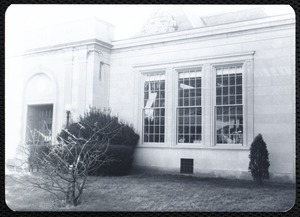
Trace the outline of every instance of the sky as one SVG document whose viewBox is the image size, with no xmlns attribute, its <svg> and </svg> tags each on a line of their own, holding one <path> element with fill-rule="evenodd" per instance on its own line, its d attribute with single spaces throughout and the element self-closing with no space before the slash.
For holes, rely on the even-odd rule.
<svg viewBox="0 0 300 217">
<path fill-rule="evenodd" d="M 20 38 L 28 31 L 44 27 L 56 25 L 56 24 L 78 20 L 93 16 L 97 17 L 110 23 L 115 26 L 115 40 L 128 38 L 138 31 L 152 11 L 156 8 L 163 7 L 162 5 L 33 5 L 27 4 L 29 5 L 12 5 L 7 9 L 5 19 L 5 27 L 7 55 L 12 56 L 17 55 L 23 52 L 22 46 Z M 255 5 L 176 5 L 176 7 L 182 7 L 188 16 L 203 16 L 225 12 L 240 10 L 250 8 L 256 8 L 261 6 Z M 287 5 L 266 5 L 264 7 L 266 12 L 271 15 L 289 13 L 293 12 L 292 8 Z"/>
<path fill-rule="evenodd" d="M 18 58 L 24 51 L 22 39 L 27 32 L 36 29 L 52 26 L 66 22 L 74 21 L 91 17 L 96 17 L 115 25 L 115 40 L 130 38 L 134 34 L 139 31 L 145 21 L 152 11 L 157 8 L 164 6 L 158 5 L 33 5 L 28 4 L 24 5 L 11 5 L 7 10 L 5 16 L 5 58 L 6 62 L 5 69 L 5 130 L 6 136 L 5 140 L 6 150 L 6 159 L 15 156 L 16 150 L 16 146 L 20 138 L 20 124 L 23 120 L 21 119 L 22 103 L 22 79 L 24 79 L 22 74 L 17 74 L 17 72 L 22 72 L 22 66 L 14 64 L 14 60 Z M 177 5 L 175 7 L 181 7 L 188 16 L 204 16 L 245 9 L 261 7 L 262 5 Z M 269 15 L 276 15 L 289 13 L 293 13 L 293 9 L 287 5 L 270 5 L 263 6 Z"/>
</svg>

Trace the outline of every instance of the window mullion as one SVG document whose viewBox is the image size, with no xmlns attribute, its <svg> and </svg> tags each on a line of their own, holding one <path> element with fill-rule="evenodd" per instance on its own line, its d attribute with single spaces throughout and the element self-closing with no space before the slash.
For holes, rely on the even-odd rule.
<svg viewBox="0 0 300 217">
<path fill-rule="evenodd" d="M 176 113 L 173 108 L 174 102 L 174 81 L 173 83 L 174 77 L 173 68 L 167 68 L 166 71 L 166 83 L 165 96 L 166 100 L 165 113 L 166 111 L 165 118 L 165 138 L 166 145 L 170 146 L 170 145 L 174 144 L 173 138 L 174 132 L 176 132 L 174 128 L 174 122 L 175 122 L 174 118 L 176 114 Z"/>
</svg>

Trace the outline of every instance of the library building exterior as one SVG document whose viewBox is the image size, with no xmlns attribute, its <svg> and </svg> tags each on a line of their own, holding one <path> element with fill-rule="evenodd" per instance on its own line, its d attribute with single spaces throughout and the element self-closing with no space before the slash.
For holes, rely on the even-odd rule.
<svg viewBox="0 0 300 217">
<path fill-rule="evenodd" d="M 32 47 L 23 55 L 22 66 L 22 73 L 27 76 L 24 80 L 22 126 L 22 136 L 26 135 L 26 125 L 44 132 L 50 128 L 49 138 L 54 138 L 66 124 L 66 105 L 70 107 L 72 118 L 81 115 L 91 107 L 108 108 L 123 121 L 133 125 L 140 138 L 134 157 L 134 167 L 170 173 L 188 173 L 200 176 L 251 179 L 251 175 L 248 171 L 250 145 L 257 134 L 262 134 L 269 152 L 271 180 L 295 183 L 295 14 L 268 16 L 263 9 L 250 10 L 199 17 L 198 22 L 191 22 L 182 10 L 157 10 L 152 13 L 139 32 L 129 39 L 113 40 L 114 27 L 105 21 L 93 18 L 46 28 L 30 33 L 27 46 Z"/>
</svg>

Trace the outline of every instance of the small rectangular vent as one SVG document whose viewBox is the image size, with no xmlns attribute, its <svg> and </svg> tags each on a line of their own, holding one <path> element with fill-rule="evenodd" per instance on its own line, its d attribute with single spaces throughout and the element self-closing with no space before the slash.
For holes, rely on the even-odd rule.
<svg viewBox="0 0 300 217">
<path fill-rule="evenodd" d="M 180 173 L 187 174 L 193 174 L 194 163 L 193 159 L 185 159 L 181 158 Z"/>
</svg>

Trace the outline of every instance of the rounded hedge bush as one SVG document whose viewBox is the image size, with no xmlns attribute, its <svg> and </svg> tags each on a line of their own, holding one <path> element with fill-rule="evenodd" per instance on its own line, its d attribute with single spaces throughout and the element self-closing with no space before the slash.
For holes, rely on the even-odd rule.
<svg viewBox="0 0 300 217">
<path fill-rule="evenodd" d="M 79 118 L 79 122 L 75 123 L 72 123 L 65 129 L 69 132 L 74 135 L 87 139 L 95 133 L 95 128 L 102 129 L 100 133 L 96 135 L 100 145 L 101 141 L 105 138 L 107 138 L 109 144 L 105 153 L 105 157 L 113 160 L 94 170 L 90 175 L 125 175 L 129 173 L 132 167 L 133 157 L 134 151 L 139 139 L 139 135 L 134 131 L 133 127 L 119 121 L 118 117 L 112 116 L 110 110 L 103 110 L 92 108 Z M 60 137 L 64 139 L 67 139 L 69 135 L 63 130 L 59 134 L 58 138 Z"/>
</svg>

